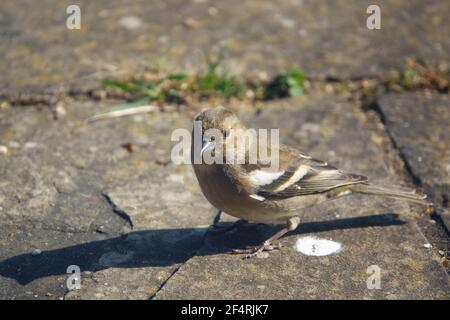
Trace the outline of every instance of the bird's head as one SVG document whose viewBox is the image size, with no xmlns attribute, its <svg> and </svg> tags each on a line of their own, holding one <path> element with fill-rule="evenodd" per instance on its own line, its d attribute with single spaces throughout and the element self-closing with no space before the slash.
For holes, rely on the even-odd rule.
<svg viewBox="0 0 450 320">
<path fill-rule="evenodd" d="M 218 107 L 212 108 L 204 110 L 196 116 L 195 121 L 200 121 L 202 124 L 202 131 L 205 132 L 210 129 L 217 129 L 225 135 L 226 131 L 232 129 L 243 128 L 243 125 L 237 116 L 230 110 L 226 108 L 220 106 Z"/>
<path fill-rule="evenodd" d="M 239 130 L 245 130 L 245 127 L 236 115 L 230 110 L 220 106 L 204 110 L 195 117 L 195 122 L 200 127 L 201 124 L 202 140 L 201 155 L 207 150 L 213 151 L 219 143 L 223 145 L 223 149 L 226 149 L 227 141 L 231 140 L 230 137 L 233 132 L 237 132 Z"/>
</svg>

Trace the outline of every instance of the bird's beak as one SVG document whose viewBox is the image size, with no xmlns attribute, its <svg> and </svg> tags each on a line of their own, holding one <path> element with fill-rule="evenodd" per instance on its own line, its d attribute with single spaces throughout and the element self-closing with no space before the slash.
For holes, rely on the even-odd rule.
<svg viewBox="0 0 450 320">
<path fill-rule="evenodd" d="M 203 156 L 203 152 L 210 146 L 212 142 L 207 140 L 203 140 L 202 144 L 202 148 L 200 154 L 200 156 Z"/>
</svg>

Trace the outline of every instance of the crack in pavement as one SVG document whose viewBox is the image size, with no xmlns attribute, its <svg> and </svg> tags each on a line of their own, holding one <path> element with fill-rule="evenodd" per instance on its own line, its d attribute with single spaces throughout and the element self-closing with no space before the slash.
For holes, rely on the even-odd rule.
<svg viewBox="0 0 450 320">
<path fill-rule="evenodd" d="M 148 300 L 154 300 L 160 291 L 162 291 L 165 286 L 180 269 L 194 257 L 198 254 L 205 244 L 207 235 L 208 235 L 209 230 L 208 228 L 204 235 L 202 241 L 202 243 L 194 253 L 185 261 L 181 263 L 178 267 L 174 269 L 168 277 L 164 280 L 156 291 L 150 296 Z"/>
<path fill-rule="evenodd" d="M 211 231 L 211 227 L 214 225 L 214 221 L 216 221 L 217 215 L 214 219 L 213 224 L 210 224 L 208 228 L 206 230 L 203 236 L 202 241 L 197 250 L 187 259 L 183 262 L 176 268 L 173 271 L 167 278 L 167 279 L 163 281 L 159 287 L 149 298 L 149 300 L 154 300 L 160 291 L 164 290 L 163 289 L 166 285 L 179 270 L 185 265 L 194 257 L 198 255 L 198 254 L 203 248 L 205 246 L 208 235 Z M 220 221 L 220 216 L 219 219 Z"/>
<path fill-rule="evenodd" d="M 192 257 L 188 258 L 185 262 L 181 263 L 178 267 L 174 269 L 171 273 L 161 284 L 158 288 L 148 299 L 149 300 L 154 300 L 154 299 L 157 295 L 164 287 L 171 278 L 179 271 L 181 267 L 189 261 L 195 254 Z"/>
<path fill-rule="evenodd" d="M 121 218 L 128 223 L 128 224 L 132 231 L 134 227 L 131 217 L 125 212 L 116 205 L 108 194 L 104 192 L 101 192 L 102 195 L 110 206 L 111 206 L 113 212 L 119 216 Z"/>
</svg>

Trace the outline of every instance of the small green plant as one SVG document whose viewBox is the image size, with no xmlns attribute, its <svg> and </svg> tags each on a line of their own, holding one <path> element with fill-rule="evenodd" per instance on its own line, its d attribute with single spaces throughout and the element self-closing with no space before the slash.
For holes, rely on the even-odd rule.
<svg viewBox="0 0 450 320">
<path fill-rule="evenodd" d="M 271 99 L 287 97 L 293 97 L 301 95 L 303 93 L 305 78 L 304 71 L 296 67 L 294 67 L 290 69 L 289 68 L 288 72 L 277 75 L 266 87 L 264 97 L 266 99 Z"/>
<path fill-rule="evenodd" d="M 118 89 L 125 93 L 129 94 L 132 102 L 119 104 L 113 107 L 114 111 L 129 108 L 138 107 L 147 104 L 152 101 L 164 101 L 178 103 L 183 103 L 183 97 L 180 92 L 181 82 L 188 77 L 185 73 L 173 73 L 175 74 L 170 74 L 156 81 L 137 79 L 132 79 L 128 81 L 123 81 L 111 79 L 107 79 L 103 81 L 103 86 Z"/>
<path fill-rule="evenodd" d="M 243 94 L 244 90 L 244 85 L 237 81 L 235 77 L 227 75 L 225 72 L 221 74 L 218 72 L 219 62 L 211 62 L 208 66 L 208 72 L 204 75 L 200 75 L 197 80 L 193 85 L 192 89 L 199 92 L 201 94 L 209 95 L 213 94 L 217 94 L 225 96 L 227 98 L 235 97 L 239 97 Z"/>
<path fill-rule="evenodd" d="M 399 81 L 402 86 L 406 89 L 411 90 L 415 85 L 417 81 L 418 77 L 416 70 L 409 66 L 407 66 L 400 74 Z"/>
<path fill-rule="evenodd" d="M 172 73 L 162 77 L 150 80 L 146 79 L 133 78 L 128 80 L 107 79 L 103 81 L 103 86 L 109 88 L 115 88 L 126 94 L 125 98 L 131 102 L 114 105 L 111 111 L 117 111 L 130 108 L 140 107 L 155 101 L 180 104 L 185 102 L 188 96 L 199 98 L 217 97 L 220 98 L 243 98 L 245 92 L 249 90 L 253 92 L 253 99 L 257 100 L 299 96 L 303 93 L 305 77 L 303 71 L 298 68 L 291 68 L 285 73 L 278 74 L 273 80 L 268 82 L 258 81 L 239 81 L 236 77 L 229 75 L 225 72 L 219 70 L 220 60 L 208 63 L 208 68 L 206 74 L 194 75 L 190 75 L 184 72 Z"/>
<path fill-rule="evenodd" d="M 396 76 L 388 79 L 387 84 L 388 89 L 397 90 L 416 90 L 416 89 L 437 91 L 443 93 L 449 93 L 450 73 L 448 64 L 440 64 L 432 63 L 423 58 L 409 58 L 405 59 L 405 67 L 402 69 L 397 71 Z"/>
<path fill-rule="evenodd" d="M 142 80 L 138 80 L 134 79 L 130 81 L 123 81 L 112 79 L 105 79 L 107 80 L 103 80 L 103 86 L 107 87 L 111 87 L 119 89 L 124 92 L 133 94 L 137 93 L 142 92 L 146 85 L 143 84 Z"/>
</svg>

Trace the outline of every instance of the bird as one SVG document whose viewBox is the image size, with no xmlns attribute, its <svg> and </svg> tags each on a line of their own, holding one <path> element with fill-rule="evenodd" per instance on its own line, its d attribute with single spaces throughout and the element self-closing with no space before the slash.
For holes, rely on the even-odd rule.
<svg viewBox="0 0 450 320">
<path fill-rule="evenodd" d="M 208 201 L 218 210 L 218 214 L 224 212 L 244 221 L 274 225 L 283 224 L 283 228 L 259 245 L 234 250 L 231 252 L 245 254 L 244 258 L 251 258 L 262 252 L 276 249 L 274 242 L 290 231 L 296 230 L 301 221 L 300 216 L 303 211 L 322 202 L 357 193 L 362 194 L 384 196 L 410 201 L 426 206 L 431 204 L 425 201 L 426 195 L 415 190 L 396 187 L 386 187 L 371 183 L 367 177 L 359 174 L 344 172 L 326 162 L 314 158 L 292 147 L 281 144 L 276 148 L 268 147 L 271 158 L 261 156 L 250 163 L 250 148 L 260 145 L 259 136 L 254 140 L 243 134 L 247 129 L 234 112 L 221 106 L 202 110 L 195 118 L 191 143 L 191 162 L 201 190 Z M 236 161 L 236 154 L 241 156 L 244 161 Z M 238 139 L 243 139 L 244 143 L 237 144 Z M 208 157 L 215 161 L 206 161 Z M 235 157 L 230 159 L 230 154 Z"/>
</svg>

